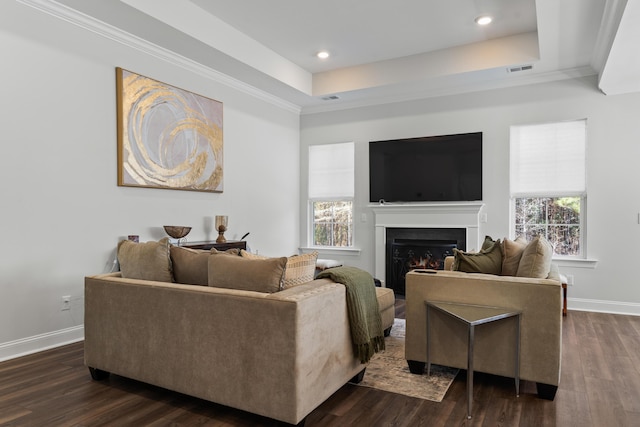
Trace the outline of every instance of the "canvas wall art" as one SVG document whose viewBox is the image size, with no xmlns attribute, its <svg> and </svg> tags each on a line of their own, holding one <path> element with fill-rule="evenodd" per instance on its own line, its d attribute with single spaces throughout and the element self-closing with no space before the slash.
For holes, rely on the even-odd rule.
<svg viewBox="0 0 640 427">
<path fill-rule="evenodd" d="M 116 71 L 118 135 L 118 186 L 128 186 L 216 192 L 223 192 L 223 107 L 222 103 L 117 67 Z"/>
</svg>

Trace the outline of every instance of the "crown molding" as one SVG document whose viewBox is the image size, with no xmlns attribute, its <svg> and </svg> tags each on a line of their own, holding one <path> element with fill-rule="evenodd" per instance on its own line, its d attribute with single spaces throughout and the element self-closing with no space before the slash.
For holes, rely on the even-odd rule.
<svg viewBox="0 0 640 427">
<path fill-rule="evenodd" d="M 79 27 L 116 42 L 196 74 L 244 93 L 280 108 L 300 115 L 301 107 L 245 83 L 239 80 L 157 45 L 95 18 L 52 0 L 16 0 L 17 2 Z"/>
</svg>

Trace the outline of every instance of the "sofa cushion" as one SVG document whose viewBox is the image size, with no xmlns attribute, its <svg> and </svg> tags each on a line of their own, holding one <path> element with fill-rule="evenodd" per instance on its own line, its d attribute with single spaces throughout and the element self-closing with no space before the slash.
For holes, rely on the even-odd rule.
<svg viewBox="0 0 640 427">
<path fill-rule="evenodd" d="M 210 255 L 210 251 L 204 250 L 198 250 L 176 246 L 171 246 L 170 251 L 170 255 L 172 263 L 173 273 L 175 282 L 183 284 L 208 285 L 208 258 Z"/>
<path fill-rule="evenodd" d="M 505 238 L 503 241 L 503 258 L 501 275 L 508 276 L 516 276 L 519 264 L 523 253 L 528 243 L 524 237 L 520 236 L 514 241 Z"/>
<path fill-rule="evenodd" d="M 318 253 L 319 252 L 315 251 L 311 253 L 299 255 L 294 255 L 287 258 L 285 274 L 283 285 L 283 289 L 287 289 L 314 280 Z M 250 259 L 267 259 L 267 257 L 251 253 L 245 250 L 240 250 L 240 256 Z"/>
<path fill-rule="evenodd" d="M 502 256 L 500 240 L 496 240 L 494 244 L 479 252 L 464 252 L 457 249 L 453 249 L 454 253 L 454 259 L 453 270 L 471 273 L 482 273 L 500 275 L 502 266 Z"/>
<path fill-rule="evenodd" d="M 208 286 L 253 291 L 268 293 L 276 292 L 282 289 L 287 259 L 286 257 L 261 259 L 251 259 L 239 256 L 210 256 L 208 260 Z"/>
<path fill-rule="evenodd" d="M 173 282 L 172 269 L 170 255 L 170 246 L 168 238 L 164 238 L 157 242 L 151 241 L 152 242 L 138 243 L 127 240 L 123 240 L 118 243 L 117 252 L 117 256 L 120 266 L 121 274 L 123 278 L 137 279 L 169 282 Z"/>
<path fill-rule="evenodd" d="M 553 251 L 552 245 L 542 236 L 537 236 L 530 242 L 527 245 L 523 252 L 516 274 L 517 277 L 546 278 L 550 270 Z"/>
</svg>

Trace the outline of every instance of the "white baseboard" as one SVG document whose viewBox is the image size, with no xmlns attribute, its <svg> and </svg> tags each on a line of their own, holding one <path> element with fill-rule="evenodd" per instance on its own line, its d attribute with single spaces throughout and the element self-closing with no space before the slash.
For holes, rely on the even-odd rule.
<svg viewBox="0 0 640 427">
<path fill-rule="evenodd" d="M 4 343 L 0 343 L 0 362 L 57 347 L 84 340 L 84 326 L 80 325 L 47 333 L 21 339 Z"/>
<path fill-rule="evenodd" d="M 628 315 L 640 316 L 640 303 L 636 303 L 612 301 L 572 298 L 567 298 L 567 306 L 568 310 L 584 311 Z"/>
</svg>

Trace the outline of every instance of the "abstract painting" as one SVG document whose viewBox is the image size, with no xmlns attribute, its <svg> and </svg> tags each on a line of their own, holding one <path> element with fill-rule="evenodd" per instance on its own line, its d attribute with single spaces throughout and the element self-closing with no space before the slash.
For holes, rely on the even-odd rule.
<svg viewBox="0 0 640 427">
<path fill-rule="evenodd" d="M 117 67 L 116 72 L 118 136 L 118 186 L 146 187 L 213 192 L 223 192 L 223 108 L 222 103 Z"/>
</svg>

